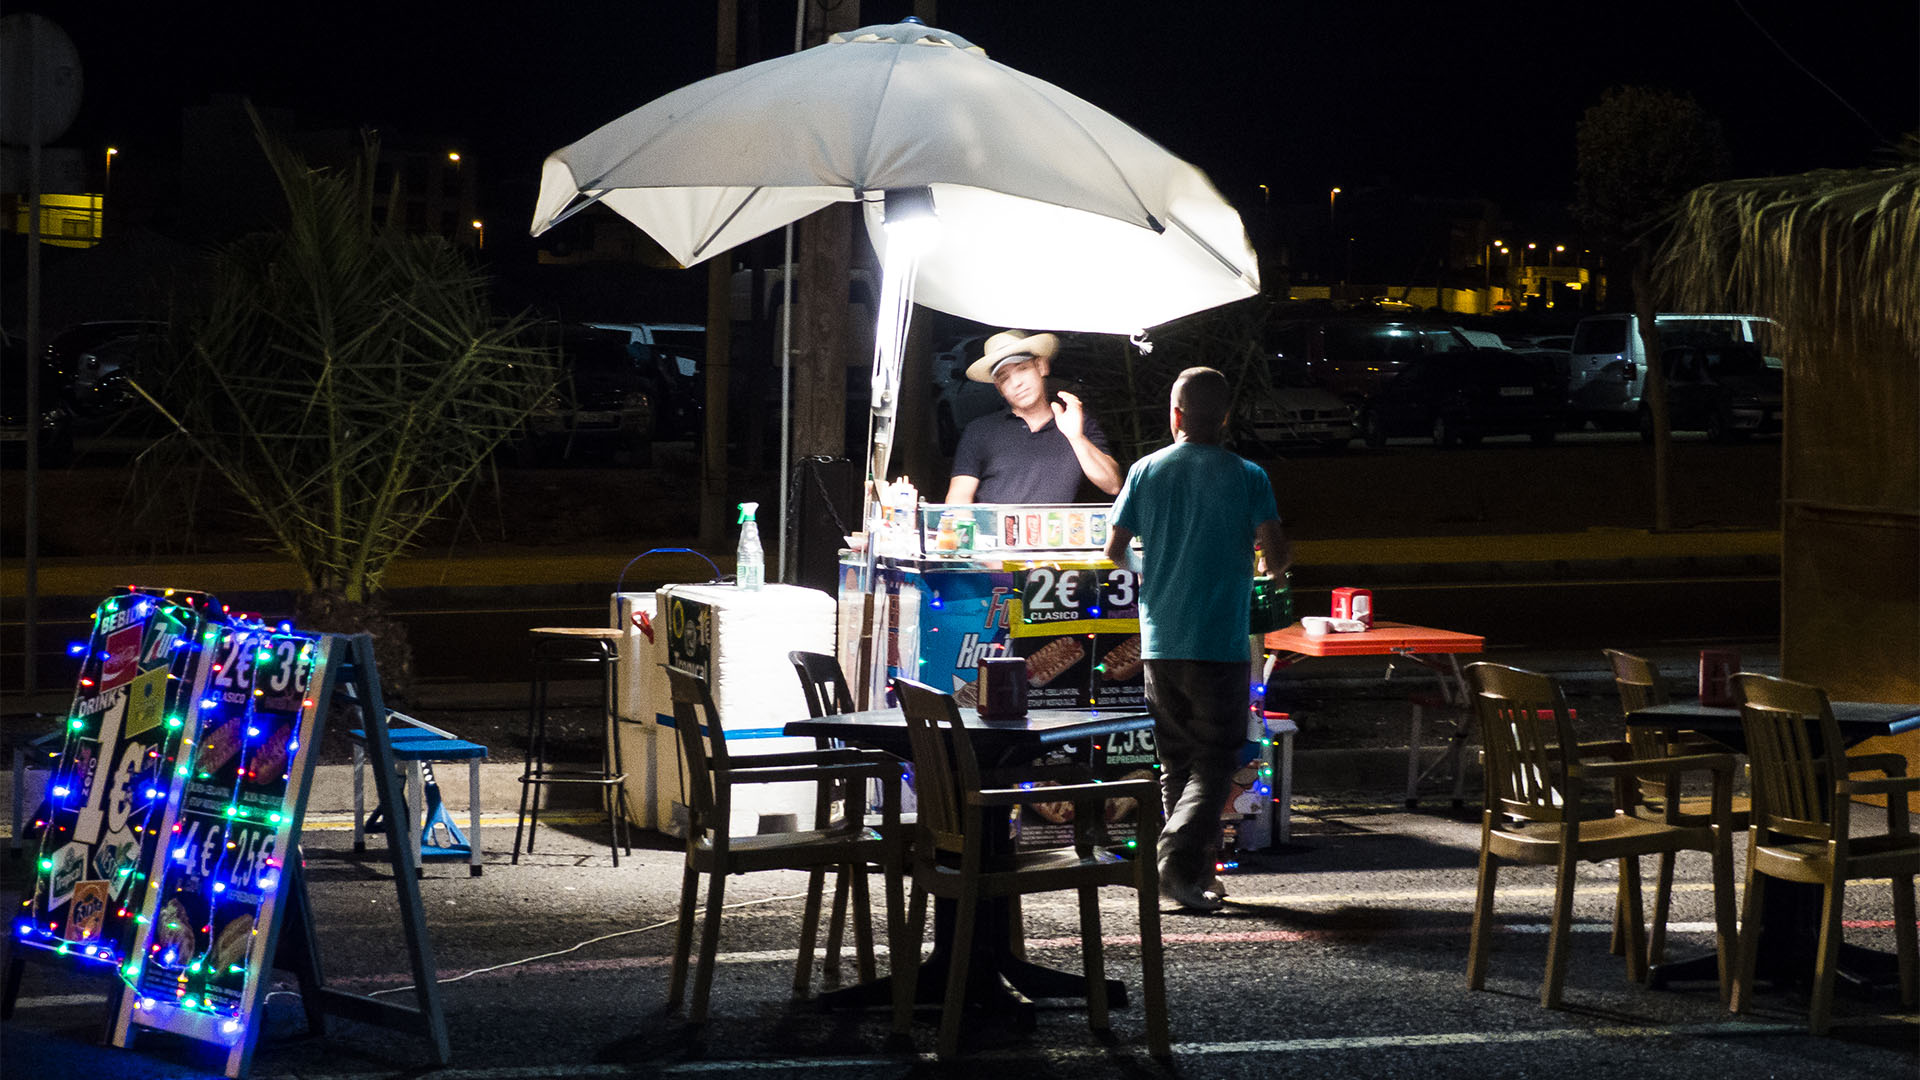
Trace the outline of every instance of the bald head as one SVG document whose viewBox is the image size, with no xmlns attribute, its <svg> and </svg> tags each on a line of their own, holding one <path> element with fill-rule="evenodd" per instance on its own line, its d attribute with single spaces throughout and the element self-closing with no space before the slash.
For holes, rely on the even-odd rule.
<svg viewBox="0 0 1920 1080">
<path fill-rule="evenodd" d="M 1177 420 L 1178 429 L 1193 441 L 1211 443 L 1219 441 L 1230 409 L 1231 390 L 1224 373 L 1209 367 L 1192 367 L 1181 372 L 1173 385 L 1170 404 L 1179 414 Z"/>
</svg>

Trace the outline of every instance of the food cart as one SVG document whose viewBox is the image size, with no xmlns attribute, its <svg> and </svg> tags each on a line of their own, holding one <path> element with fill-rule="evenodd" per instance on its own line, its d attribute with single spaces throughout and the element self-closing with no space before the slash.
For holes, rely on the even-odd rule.
<svg viewBox="0 0 1920 1080">
<path fill-rule="evenodd" d="M 941 504 L 920 502 L 910 484 L 882 485 L 868 532 L 842 553 L 838 586 L 838 659 L 875 708 L 887 699 L 888 680 L 899 675 L 951 692 L 963 707 L 978 704 L 980 661 L 991 657 L 1016 656 L 1026 659 L 1028 709 L 1145 709 L 1138 607 L 1139 576 L 1104 557 L 1113 508 L 1107 504 Z M 1243 753 L 1242 782 L 1223 811 L 1239 849 L 1265 848 L 1272 836 L 1274 741 L 1260 719 L 1253 717 Z M 1075 751 L 1102 780 L 1151 775 L 1156 762 L 1151 732 L 1139 732 Z M 1048 845 L 1071 841 L 1071 807 L 1065 804 L 1026 813 L 1019 825 L 1024 844 Z"/>
</svg>

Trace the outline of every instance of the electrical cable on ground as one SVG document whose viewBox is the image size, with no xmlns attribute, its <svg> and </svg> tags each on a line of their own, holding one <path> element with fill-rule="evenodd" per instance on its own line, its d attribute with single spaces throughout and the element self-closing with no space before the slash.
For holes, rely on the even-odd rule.
<svg viewBox="0 0 1920 1080">
<path fill-rule="evenodd" d="M 493 972 L 565 955 L 591 945 L 621 937 L 676 925 L 676 919 L 615 932 L 588 939 L 562 949 L 499 964 L 474 969 L 461 974 L 435 980 L 437 985 L 445 985 L 465 980 L 473 976 Z M 798 893 L 724 904 L 722 910 L 726 910 L 796 899 L 804 899 L 807 894 Z M 417 984 L 371 991 L 368 997 L 406 992 L 415 989 Z M 269 993 L 268 998 L 279 996 L 299 997 L 299 992 L 292 990 L 280 990 Z"/>
</svg>

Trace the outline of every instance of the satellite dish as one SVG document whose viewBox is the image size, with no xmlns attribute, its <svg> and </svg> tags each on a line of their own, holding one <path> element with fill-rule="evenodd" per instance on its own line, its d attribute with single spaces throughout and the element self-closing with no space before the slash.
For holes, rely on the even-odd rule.
<svg viewBox="0 0 1920 1080">
<path fill-rule="evenodd" d="M 27 147 L 34 139 L 34 119 L 38 116 L 38 140 L 43 146 L 62 137 L 78 115 L 84 82 L 78 53 L 70 37 L 55 22 L 36 14 L 17 13 L 0 17 L 0 143 Z"/>
</svg>

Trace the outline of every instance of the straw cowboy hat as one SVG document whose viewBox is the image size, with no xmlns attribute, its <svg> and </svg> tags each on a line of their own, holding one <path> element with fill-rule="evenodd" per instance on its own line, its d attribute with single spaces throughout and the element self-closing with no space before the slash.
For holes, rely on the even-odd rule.
<svg viewBox="0 0 1920 1080">
<path fill-rule="evenodd" d="M 1041 359 L 1051 360 L 1059 346 L 1058 338 L 1049 332 L 1029 335 L 1017 330 L 1009 330 L 994 335 L 985 341 L 983 356 L 967 366 L 966 377 L 973 382 L 993 383 L 993 373 L 1002 363 Z"/>
</svg>

